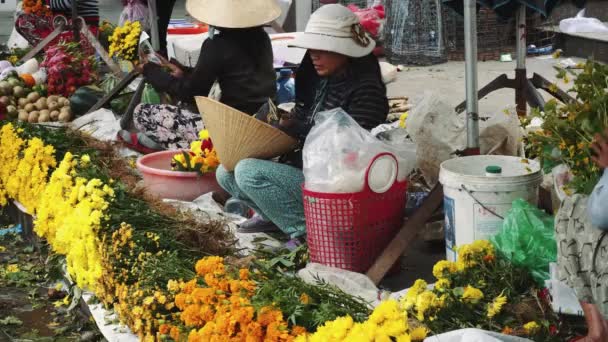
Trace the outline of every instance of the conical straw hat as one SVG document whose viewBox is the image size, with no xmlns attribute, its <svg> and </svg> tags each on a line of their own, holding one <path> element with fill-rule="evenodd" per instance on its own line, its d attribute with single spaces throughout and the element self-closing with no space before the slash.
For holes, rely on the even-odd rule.
<svg viewBox="0 0 608 342">
<path fill-rule="evenodd" d="M 291 151 L 297 146 L 297 140 L 279 130 L 253 117 L 221 103 L 206 97 L 197 96 L 195 98 L 199 111 L 202 116 L 205 127 L 208 131 L 221 163 L 226 170 L 233 171 L 239 161 L 247 158 L 268 159 L 276 157 Z"/>
<path fill-rule="evenodd" d="M 186 11 L 193 17 L 202 22 L 212 26 L 227 28 L 244 28 L 261 26 L 271 22 L 278 18 L 281 14 L 281 10 L 276 0 L 187 0 L 186 5 Z"/>
</svg>

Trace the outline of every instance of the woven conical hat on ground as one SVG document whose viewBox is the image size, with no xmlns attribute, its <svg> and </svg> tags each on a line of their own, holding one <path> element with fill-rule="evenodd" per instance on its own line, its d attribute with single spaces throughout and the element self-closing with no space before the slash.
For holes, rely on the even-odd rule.
<svg viewBox="0 0 608 342">
<path fill-rule="evenodd" d="M 281 14 L 281 10 L 276 0 L 187 0 L 186 5 L 186 9 L 189 14 L 196 19 L 202 22 L 212 26 L 228 28 L 244 28 L 260 26 L 267 24 L 278 18 Z"/>
<path fill-rule="evenodd" d="M 205 127 L 208 131 L 221 163 L 226 170 L 233 171 L 239 161 L 247 158 L 268 159 L 276 157 L 291 151 L 297 146 L 297 140 L 279 130 L 251 116 L 209 98 L 197 96 L 195 99 Z"/>
</svg>

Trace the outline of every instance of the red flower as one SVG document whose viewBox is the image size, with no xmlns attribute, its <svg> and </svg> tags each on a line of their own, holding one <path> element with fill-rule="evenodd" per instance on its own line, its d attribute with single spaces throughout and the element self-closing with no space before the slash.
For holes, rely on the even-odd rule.
<svg viewBox="0 0 608 342">
<path fill-rule="evenodd" d="M 558 331 L 558 328 L 554 325 L 550 325 L 549 328 L 550 335 L 555 336 L 553 335 L 557 335 Z"/>
<path fill-rule="evenodd" d="M 212 150 L 213 146 L 211 139 L 207 139 L 207 140 L 202 141 L 201 148 L 203 151 L 207 149 Z"/>
</svg>

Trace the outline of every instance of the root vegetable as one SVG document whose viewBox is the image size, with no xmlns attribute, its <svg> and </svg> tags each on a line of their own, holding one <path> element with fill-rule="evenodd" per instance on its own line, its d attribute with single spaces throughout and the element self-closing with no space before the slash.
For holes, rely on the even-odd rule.
<svg viewBox="0 0 608 342">
<path fill-rule="evenodd" d="M 58 120 L 61 122 L 67 122 L 71 120 L 71 114 L 69 112 L 65 112 L 63 111 L 59 113 Z"/>
<path fill-rule="evenodd" d="M 13 118 L 17 117 L 18 113 L 16 106 L 10 105 L 6 107 L 6 109 L 7 115 L 11 118 Z"/>
<path fill-rule="evenodd" d="M 50 95 L 49 97 L 48 95 L 47 101 L 50 102 L 58 102 L 59 98 L 59 96 L 55 95 Z"/>
<path fill-rule="evenodd" d="M 30 112 L 34 111 L 36 109 L 34 105 L 30 103 L 28 103 L 22 108 L 29 113 Z"/>
<path fill-rule="evenodd" d="M 48 98 L 47 100 L 47 105 L 49 110 L 51 111 L 58 110 L 60 107 L 58 103 L 53 101 L 48 101 Z"/>
<path fill-rule="evenodd" d="M 47 109 L 47 107 L 46 98 L 41 98 L 37 101 L 36 101 L 35 105 L 38 110 Z"/>
<path fill-rule="evenodd" d="M 18 113 L 18 120 L 21 121 L 28 121 L 29 115 L 25 110 L 20 110 Z"/>
<path fill-rule="evenodd" d="M 34 111 L 29 114 L 27 122 L 28 121 L 30 123 L 34 123 L 38 122 L 39 116 L 40 116 L 38 111 Z"/>
<path fill-rule="evenodd" d="M 50 112 L 50 116 L 51 120 L 55 121 L 59 119 L 58 118 L 60 114 L 60 112 L 56 110 Z"/>
<path fill-rule="evenodd" d="M 48 111 L 47 109 L 45 113 L 41 113 L 38 119 L 38 122 L 49 122 L 50 120 L 50 115 Z"/>
<path fill-rule="evenodd" d="M 18 105 L 22 107 L 26 106 L 29 102 L 26 98 L 20 98 L 16 101 L 18 101 Z"/>
<path fill-rule="evenodd" d="M 26 96 L 24 88 L 20 86 L 16 86 L 13 88 L 13 92 L 14 96 L 18 97 L 19 98 L 24 97 Z"/>
<path fill-rule="evenodd" d="M 27 95 L 27 100 L 31 103 L 33 103 L 39 100 L 40 99 L 40 95 L 36 92 L 32 92 Z"/>
</svg>

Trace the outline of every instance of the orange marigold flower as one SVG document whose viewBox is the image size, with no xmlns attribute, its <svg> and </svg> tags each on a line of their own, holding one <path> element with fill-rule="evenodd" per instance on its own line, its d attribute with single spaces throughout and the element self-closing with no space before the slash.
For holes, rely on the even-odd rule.
<svg viewBox="0 0 608 342">
<path fill-rule="evenodd" d="M 239 279 L 242 280 L 248 280 L 250 275 L 250 273 L 248 269 L 240 269 L 239 272 Z"/>
<path fill-rule="evenodd" d="M 190 294 L 196 287 L 196 279 L 192 279 L 192 280 L 184 284 L 184 286 L 182 290 L 183 293 Z"/>
<path fill-rule="evenodd" d="M 306 305 L 310 303 L 310 298 L 306 293 L 302 293 L 299 299 L 302 304 Z"/>
<path fill-rule="evenodd" d="M 180 332 L 178 328 L 174 326 L 172 328 L 171 326 L 170 332 L 169 334 L 172 339 L 176 341 L 179 341 Z"/>
<path fill-rule="evenodd" d="M 294 336 L 297 336 L 306 334 L 307 332 L 306 328 L 305 328 L 301 326 L 295 326 L 291 329 L 293 337 Z"/>
<path fill-rule="evenodd" d="M 164 335 L 169 333 L 170 332 L 171 326 L 167 324 L 161 324 L 159 328 L 159 333 Z"/>
<path fill-rule="evenodd" d="M 496 259 L 494 255 L 490 254 L 485 256 L 484 256 L 483 260 L 486 262 L 490 263 L 491 262 L 495 261 L 495 259 Z"/>
<path fill-rule="evenodd" d="M 502 334 L 508 335 L 512 335 L 514 331 L 513 330 L 513 329 L 507 326 L 505 326 L 502 331 Z"/>
<path fill-rule="evenodd" d="M 282 322 L 283 320 L 283 316 L 281 311 L 276 309 L 272 307 L 264 307 L 259 312 L 257 321 L 264 327 L 269 326 L 271 323 L 276 322 Z"/>
</svg>

